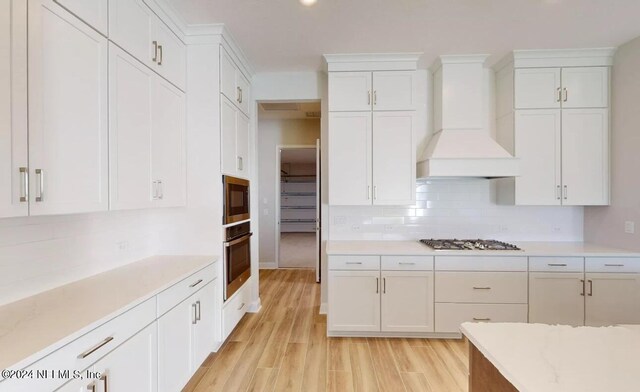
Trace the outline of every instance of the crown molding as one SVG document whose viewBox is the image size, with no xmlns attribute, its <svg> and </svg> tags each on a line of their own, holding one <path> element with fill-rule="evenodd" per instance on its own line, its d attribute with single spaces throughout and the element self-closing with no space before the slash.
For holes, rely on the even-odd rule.
<svg viewBox="0 0 640 392">
<path fill-rule="evenodd" d="M 618 48 L 610 47 L 603 48 L 562 49 L 538 50 L 515 50 L 500 61 L 493 68 L 498 70 L 510 64 L 515 68 L 559 67 L 586 66 L 612 66 L 615 53 Z"/>
<path fill-rule="evenodd" d="M 416 70 L 419 59 L 423 53 L 391 53 L 377 54 L 373 53 L 371 54 L 325 54 L 324 56 L 326 63 L 326 71 L 366 71 L 395 70 Z"/>
</svg>

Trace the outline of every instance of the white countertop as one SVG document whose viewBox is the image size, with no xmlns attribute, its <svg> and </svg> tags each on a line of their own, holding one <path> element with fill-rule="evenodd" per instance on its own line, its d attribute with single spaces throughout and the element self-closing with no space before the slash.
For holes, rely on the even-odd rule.
<svg viewBox="0 0 640 392">
<path fill-rule="evenodd" d="M 638 357 L 640 350 L 640 326 L 590 327 L 553 326 L 540 324 L 490 323 L 464 323 L 461 327 L 462 332 L 514 387 L 523 392 L 599 392 L 608 391 L 625 392 L 640 391 L 640 361 Z"/>
<path fill-rule="evenodd" d="M 512 242 L 523 250 L 521 251 L 472 251 L 468 250 L 454 251 L 436 251 L 418 241 L 371 241 L 362 240 L 358 241 L 327 241 L 327 255 L 429 255 L 433 256 L 462 255 L 470 256 L 477 255 L 493 255 L 512 256 L 516 255 L 529 256 L 571 256 L 584 257 L 588 256 L 613 257 L 640 257 L 640 253 L 627 250 L 612 248 L 589 243 L 577 242 Z"/>
<path fill-rule="evenodd" d="M 154 256 L 20 300 L 0 307 L 0 370 L 11 367 L 20 368 L 64 345 L 105 322 L 123 313 L 216 261 L 216 256 Z"/>
</svg>

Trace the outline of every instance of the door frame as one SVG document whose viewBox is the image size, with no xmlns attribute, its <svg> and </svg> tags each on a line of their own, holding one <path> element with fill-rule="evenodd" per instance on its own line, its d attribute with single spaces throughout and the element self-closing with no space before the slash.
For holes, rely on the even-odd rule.
<svg viewBox="0 0 640 392">
<path fill-rule="evenodd" d="M 276 160 L 275 193 L 275 254 L 276 258 L 275 263 L 276 269 L 279 268 L 280 256 L 280 239 L 281 233 L 280 229 L 281 209 L 281 153 L 283 149 L 310 149 L 317 150 L 317 144 L 309 145 L 304 145 L 300 144 L 294 145 L 282 145 L 278 144 L 276 147 Z M 318 192 L 320 179 L 316 177 L 316 192 Z M 316 161 L 316 165 L 320 164 Z M 319 209 L 319 206 L 315 207 Z M 316 251 L 320 251 L 317 248 Z"/>
</svg>

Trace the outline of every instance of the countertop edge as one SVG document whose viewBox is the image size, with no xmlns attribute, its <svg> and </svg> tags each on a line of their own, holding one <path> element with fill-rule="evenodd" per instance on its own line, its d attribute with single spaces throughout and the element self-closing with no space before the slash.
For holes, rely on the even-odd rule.
<svg viewBox="0 0 640 392">
<path fill-rule="evenodd" d="M 170 282 L 142 296 L 137 298 L 123 307 L 82 328 L 79 330 L 57 341 L 53 344 L 39 351 L 34 353 L 12 365 L 6 366 L 7 369 L 17 370 L 26 368 L 84 335 L 91 331 L 112 320 L 159 294 L 192 275 L 214 264 L 219 261 L 219 256 L 211 256 L 210 262 L 177 277 Z M 131 264 L 147 259 L 147 257 L 127 264 L 117 268 L 125 267 Z M 80 280 L 90 279 L 100 274 L 95 274 Z M 6 379 L 0 376 L 0 383 Z M 163 256 L 163 255 L 150 256 L 152 257 Z"/>
</svg>

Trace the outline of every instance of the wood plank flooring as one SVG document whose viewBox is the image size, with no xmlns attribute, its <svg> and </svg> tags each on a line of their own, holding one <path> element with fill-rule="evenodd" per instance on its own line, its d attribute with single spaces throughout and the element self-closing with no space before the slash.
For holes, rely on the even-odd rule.
<svg viewBox="0 0 640 392">
<path fill-rule="evenodd" d="M 314 271 L 304 269 L 260 270 L 260 288 L 262 307 L 260 313 L 246 315 L 219 351 L 208 358 L 182 392 L 287 391 L 334 391 L 338 392 L 357 391 L 385 391 L 466 392 L 468 380 L 468 346 L 464 340 L 357 338 L 327 338 L 326 333 L 326 316 L 319 314 L 320 300 L 320 285 L 315 283 Z"/>
</svg>

